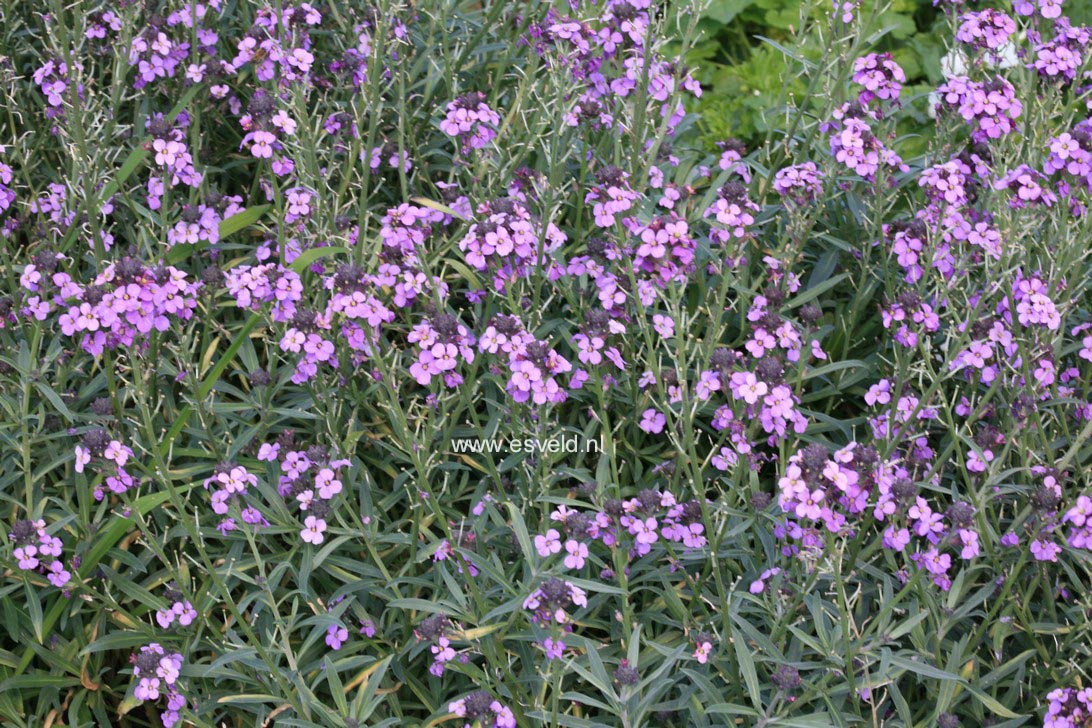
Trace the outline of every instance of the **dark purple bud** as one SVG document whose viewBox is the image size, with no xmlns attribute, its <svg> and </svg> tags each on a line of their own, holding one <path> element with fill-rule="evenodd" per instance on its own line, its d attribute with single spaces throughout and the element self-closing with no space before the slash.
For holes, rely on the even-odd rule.
<svg viewBox="0 0 1092 728">
<path fill-rule="evenodd" d="M 798 689 L 802 683 L 799 671 L 795 668 L 789 665 L 781 665 L 774 673 L 771 677 L 771 681 L 776 688 L 786 693 L 791 693 Z"/>
<path fill-rule="evenodd" d="M 640 678 L 639 672 L 630 666 L 627 660 L 623 659 L 619 667 L 614 671 L 613 676 L 616 683 L 623 686 L 630 686 L 635 685 L 639 682 Z"/>
</svg>

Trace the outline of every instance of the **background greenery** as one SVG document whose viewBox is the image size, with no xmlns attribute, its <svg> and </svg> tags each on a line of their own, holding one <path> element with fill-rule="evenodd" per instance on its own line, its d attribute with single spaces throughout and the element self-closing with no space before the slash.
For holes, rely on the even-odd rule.
<svg viewBox="0 0 1092 728">
<path fill-rule="evenodd" d="M 735 136 L 754 148 L 778 127 L 773 118 L 784 90 L 801 103 L 807 89 L 799 67 L 784 51 L 784 46 L 792 45 L 793 51 L 813 60 L 820 55 L 823 41 L 810 21 L 826 13 L 827 8 L 799 0 L 711 0 L 699 23 L 702 38 L 686 56 L 706 92 L 693 109 L 701 114 L 700 133 L 707 144 Z M 878 13 L 874 26 L 880 29 L 874 51 L 889 52 L 903 69 L 907 78 L 902 100 L 914 110 L 899 125 L 904 136 L 916 131 L 919 141 L 900 146 L 906 157 L 924 151 L 926 144 L 921 134 L 929 135 L 926 110 L 928 95 L 942 80 L 941 62 L 950 32 L 942 7 L 934 7 L 933 0 L 894 0 Z M 1092 2 L 1069 2 L 1064 9 L 1075 25 L 1092 23 Z M 877 2 L 862 0 L 860 15 L 876 12 Z"/>
</svg>

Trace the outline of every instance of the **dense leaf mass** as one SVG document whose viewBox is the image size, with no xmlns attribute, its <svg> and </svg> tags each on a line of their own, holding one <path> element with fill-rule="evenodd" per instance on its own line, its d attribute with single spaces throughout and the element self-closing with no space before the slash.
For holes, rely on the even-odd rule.
<svg viewBox="0 0 1092 728">
<path fill-rule="evenodd" d="M 1092 720 L 1092 268 L 1089 263 L 1092 175 L 1092 32 L 1058 0 L 937 1 L 925 12 L 947 53 L 935 69 L 908 68 L 908 1 L 588 2 L 113 0 L 68 4 L 0 1 L 0 272 L 0 723 L 39 726 L 852 726 L 1088 726 Z M 786 31 L 761 46 L 783 93 L 710 103 L 708 71 L 683 62 L 709 59 L 708 23 L 753 29 L 760 13 Z M 735 125 L 746 141 L 708 135 Z M 748 110 L 727 124 L 717 108 Z"/>
</svg>

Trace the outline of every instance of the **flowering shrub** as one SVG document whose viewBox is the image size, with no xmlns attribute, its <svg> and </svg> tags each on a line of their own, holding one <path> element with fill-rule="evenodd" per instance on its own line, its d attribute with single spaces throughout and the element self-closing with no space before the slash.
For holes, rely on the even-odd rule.
<svg viewBox="0 0 1092 728">
<path fill-rule="evenodd" d="M 44 725 L 474 726 L 1083 726 L 1092 714 L 1092 318 L 1089 197 L 1092 192 L 1092 31 L 1069 19 L 1061 0 L 936 4 L 950 48 L 943 83 L 914 96 L 885 5 L 825 0 L 802 10 L 824 52 L 770 45 L 808 96 L 769 110 L 770 142 L 753 151 L 733 138 L 705 145 L 697 73 L 682 63 L 697 38 L 702 6 L 634 0 L 552 3 L 463 2 L 347 3 L 110 0 L 89 5 L 3 5 L 0 219 L 4 287 L 0 294 L 0 608 L 0 723 Z"/>
</svg>

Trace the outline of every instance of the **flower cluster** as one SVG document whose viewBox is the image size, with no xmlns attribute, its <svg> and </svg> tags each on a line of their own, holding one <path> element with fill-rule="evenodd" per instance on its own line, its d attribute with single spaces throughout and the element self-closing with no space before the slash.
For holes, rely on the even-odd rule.
<svg viewBox="0 0 1092 728">
<path fill-rule="evenodd" d="M 953 556 L 967 561 L 980 554 L 979 536 L 973 525 L 974 508 L 964 502 L 954 502 L 944 513 L 936 511 L 910 478 L 910 473 L 896 462 L 880 460 L 875 450 L 853 443 L 831 454 L 822 445 L 809 445 L 792 456 L 779 485 L 778 505 L 790 517 L 779 530 L 780 537 L 790 540 L 784 551 L 793 555 L 801 549 L 820 551 L 826 547 L 822 531 L 844 536 L 863 525 L 863 514 L 869 511 L 878 522 L 887 524 L 881 537 L 884 548 L 902 553 L 914 542 L 914 548 L 909 557 L 912 563 L 929 574 L 936 585 L 945 590 L 950 587 Z"/>
<path fill-rule="evenodd" d="M 1016 31 L 1016 23 L 1012 18 L 1003 12 L 992 8 L 987 8 L 979 12 L 970 12 L 961 17 L 962 22 L 956 33 L 956 39 L 961 42 L 976 47 L 985 48 L 995 52 L 1000 50 L 1009 42 L 1010 38 Z"/>
<path fill-rule="evenodd" d="M 179 68 L 190 56 L 191 45 L 188 41 L 190 35 L 182 19 L 187 19 L 189 27 L 193 27 L 193 22 L 198 13 L 204 18 L 209 7 L 218 8 L 220 0 L 211 0 L 208 6 L 195 4 L 190 13 L 175 12 L 167 18 L 160 16 L 153 17 L 143 31 L 134 37 L 130 45 L 128 57 L 129 65 L 137 67 L 138 75 L 133 87 L 139 90 L 161 79 L 174 77 Z M 215 51 L 216 33 L 200 27 L 199 45 Z M 190 70 L 187 75 L 192 76 L 194 72 Z"/>
<path fill-rule="evenodd" d="M 395 314 L 377 297 L 378 287 L 361 269 L 349 263 L 339 267 L 327 281 L 327 286 L 331 291 L 331 296 L 323 319 L 336 326 L 340 318 L 340 333 L 349 347 L 357 353 L 358 361 L 371 354 L 373 345 L 377 337 L 378 329 L 381 325 L 395 320 Z"/>
<path fill-rule="evenodd" d="M 530 271 L 542 265 L 554 268 L 549 254 L 559 249 L 568 239 L 552 222 L 543 228 L 520 199 L 505 198 L 482 204 L 477 213 L 484 218 L 472 224 L 458 245 L 470 267 L 480 271 L 491 270 L 494 275 L 494 288 L 503 293 L 508 282 L 528 275 Z M 545 243 L 540 250 L 540 237 Z"/>
<path fill-rule="evenodd" d="M 444 222 L 444 213 L 430 208 L 403 203 L 397 207 L 388 209 L 381 221 L 380 237 L 383 241 L 386 265 L 398 263 L 406 267 L 415 268 L 420 264 L 417 255 L 419 249 L 431 235 L 435 227 Z M 390 274 L 397 276 L 400 270 L 392 270 Z"/>
<path fill-rule="evenodd" d="M 92 42 L 106 42 L 108 34 L 116 37 L 123 27 L 123 22 L 121 17 L 111 10 L 103 10 L 90 13 L 88 17 L 88 24 L 85 33 L 85 37 Z"/>
<path fill-rule="evenodd" d="M 474 346 L 476 342 L 474 336 L 458 318 L 453 315 L 445 313 L 423 321 L 414 327 L 407 338 L 408 342 L 415 344 L 418 350 L 416 358 L 409 371 L 420 385 L 428 386 L 434 376 L 442 376 L 447 387 L 454 388 L 460 385 L 464 379 L 455 371 L 460 360 L 468 364 L 473 362 L 475 358 Z"/>
<path fill-rule="evenodd" d="M 24 268 L 20 280 L 22 287 L 31 294 L 26 299 L 24 315 L 43 321 L 55 310 L 63 310 L 57 319 L 64 336 L 78 337 L 80 347 L 97 358 L 107 349 L 129 347 L 154 331 L 168 331 L 173 320 L 190 320 L 196 308 L 196 294 L 202 283 L 190 280 L 186 272 L 172 266 L 149 267 L 129 256 L 109 265 L 85 287 L 68 274 L 58 269 L 61 257 L 42 254 Z"/>
<path fill-rule="evenodd" d="M 831 134 L 829 144 L 835 160 L 857 175 L 872 182 L 881 168 L 900 171 L 910 171 L 899 155 L 885 145 L 880 138 L 875 135 L 871 124 L 879 120 L 879 114 L 868 109 L 858 102 L 853 102 L 835 111 L 833 120 L 823 126 Z"/>
<path fill-rule="evenodd" d="M 140 479 L 127 472 L 124 467 L 134 455 L 131 448 L 110 436 L 105 429 L 95 428 L 83 434 L 80 444 L 74 448 L 74 468 L 77 473 L 82 473 L 89 464 L 104 473 L 105 490 L 101 485 L 97 485 L 93 493 L 96 500 L 102 501 L 108 491 L 115 494 L 121 494 L 140 486 Z"/>
<path fill-rule="evenodd" d="M 186 706 L 186 700 L 180 689 L 178 681 L 184 661 L 181 653 L 168 653 L 159 643 L 150 643 L 131 656 L 134 677 L 139 678 L 133 696 L 139 701 L 153 701 L 166 697 L 166 706 L 160 715 L 164 728 L 172 728 L 181 721 L 180 711 Z"/>
<path fill-rule="evenodd" d="M 537 624 L 552 624 L 567 625 L 570 621 L 572 612 L 575 608 L 588 606 L 586 592 L 570 582 L 554 577 L 549 577 L 523 601 L 523 608 L 531 613 L 531 620 Z"/>
<path fill-rule="evenodd" d="M 533 540 L 536 551 L 544 559 L 563 552 L 562 565 L 564 569 L 572 571 L 582 570 L 591 556 L 590 549 L 597 541 L 611 549 L 621 546 L 623 538 L 630 541 L 628 558 L 639 558 L 649 554 L 658 541 L 681 544 L 685 549 L 701 549 L 706 543 L 702 505 L 696 500 L 679 503 L 671 493 L 646 488 L 632 499 L 604 501 L 601 509 L 591 513 L 578 511 L 563 505 L 552 512 L 549 519 L 558 525 L 534 536 Z"/>
<path fill-rule="evenodd" d="M 1064 172 L 1081 180 L 1086 188 L 1092 183 L 1092 120 L 1084 120 L 1076 125 L 1071 131 L 1063 133 L 1049 140 L 1049 154 L 1044 162 L 1043 172 L 1048 175 Z"/>
<path fill-rule="evenodd" d="M 9 185 L 13 184 L 14 176 L 13 167 L 0 160 L 0 214 L 1 214 L 12 208 L 17 198 L 15 191 Z M 10 227 L 11 221 L 5 219 L 0 225 L 0 236 L 7 237 L 10 233 Z M 2 154 L 7 150 L 0 144 L 0 154 Z"/>
<path fill-rule="evenodd" d="M 173 583 L 164 591 L 163 598 L 169 604 L 168 608 L 156 610 L 156 620 L 161 628 L 168 629 L 176 622 L 183 627 L 190 625 L 199 615 L 193 605 Z"/>
<path fill-rule="evenodd" d="M 614 227 L 618 216 L 628 212 L 633 206 L 640 196 L 629 186 L 628 173 L 618 167 L 606 166 L 595 172 L 595 185 L 590 187 L 585 195 L 585 204 L 591 204 L 595 225 L 604 229 Z"/>
<path fill-rule="evenodd" d="M 62 61 L 57 59 L 48 61 L 33 72 L 33 80 L 45 97 L 48 107 L 46 111 L 46 117 L 50 119 L 62 119 L 65 115 L 65 108 L 66 100 L 71 103 L 70 99 L 65 98 L 72 92 L 68 91 L 70 82 L 68 65 Z M 83 98 L 83 88 L 76 88 L 78 97 Z M 79 71 L 83 69 L 77 66 L 75 70 Z"/>
<path fill-rule="evenodd" d="M 182 205 L 178 222 L 167 231 L 168 247 L 183 244 L 196 244 L 202 242 L 212 245 L 219 241 L 219 230 L 221 222 L 225 219 L 225 214 L 218 207 L 206 204 Z M 243 210 L 238 205 L 242 198 L 237 196 L 234 200 L 221 199 L 228 216 Z"/>
<path fill-rule="evenodd" d="M 59 538 L 48 534 L 45 521 L 40 519 L 35 521 L 25 520 L 16 521 L 8 535 L 9 539 L 14 547 L 13 556 L 19 569 L 44 574 L 50 583 L 57 588 L 64 588 L 72 577 L 61 560 L 63 544 Z"/>
<path fill-rule="evenodd" d="M 700 98 L 701 87 L 688 70 L 664 58 L 646 43 L 648 30 L 651 23 L 649 3 L 642 0 L 626 0 L 607 4 L 598 18 L 583 21 L 549 12 L 544 22 L 531 24 L 527 41 L 555 68 L 566 69 L 571 80 L 580 84 L 582 91 L 575 99 L 565 122 L 572 126 L 586 124 L 594 130 L 617 128 L 617 119 L 630 111 L 628 102 L 641 96 L 635 92 L 643 86 L 647 103 L 665 120 L 668 133 L 673 132 L 684 117 L 684 107 L 679 96 L 682 89 Z"/>
<path fill-rule="evenodd" d="M 905 73 L 889 53 L 880 54 L 872 53 L 855 60 L 853 68 L 853 82 L 864 87 L 857 98 L 859 102 L 866 105 L 875 99 L 891 102 L 897 102 L 906 79 Z"/>
<path fill-rule="evenodd" d="M 1001 361 L 1018 361 L 1019 345 L 1001 320 L 986 319 L 980 322 L 975 322 L 970 328 L 971 342 L 953 357 L 949 366 L 952 371 L 967 370 L 965 376 L 977 376 L 982 383 L 988 384 L 994 381 L 1001 372 Z"/>
<path fill-rule="evenodd" d="M 315 58 L 311 52 L 312 42 L 310 28 L 322 24 L 323 15 L 309 3 L 304 2 L 296 6 L 286 6 L 278 13 L 267 7 L 258 12 L 254 25 L 236 44 L 237 54 L 231 62 L 230 68 L 236 73 L 249 63 L 259 81 L 270 81 L 277 79 L 282 85 L 310 82 Z"/>
<path fill-rule="evenodd" d="M 447 114 L 440 124 L 440 129 L 447 135 L 458 139 L 464 151 L 483 149 L 497 136 L 497 128 L 500 124 L 500 115 L 485 103 L 487 96 L 481 92 L 469 92 L 459 97 L 447 105 Z"/>
<path fill-rule="evenodd" d="M 585 315 L 585 322 L 580 333 L 574 334 L 571 340 L 578 359 L 582 364 L 589 366 L 597 366 L 607 359 L 619 370 L 625 370 L 625 363 L 617 346 L 607 345 L 611 338 L 626 333 L 626 327 L 622 322 L 610 316 L 610 314 L 600 309 L 592 309 Z"/>
<path fill-rule="evenodd" d="M 773 185 L 776 192 L 797 205 L 806 205 L 816 200 L 821 193 L 824 175 L 817 167 L 815 163 L 809 161 L 798 165 L 794 165 L 780 169 L 775 176 Z"/>
<path fill-rule="evenodd" d="M 478 340 L 479 351 L 506 356 L 509 375 L 506 385 L 507 392 L 517 402 L 531 401 L 537 405 L 564 402 L 567 398 L 567 393 L 558 379 L 559 376 L 573 371 L 571 363 L 546 343 L 538 340 L 524 329 L 519 319 L 513 316 L 497 316 Z M 581 370 L 577 370 L 570 379 L 575 381 Z"/>
<path fill-rule="evenodd" d="M 469 719 L 464 728 L 474 726 L 481 726 L 485 728 L 516 728 L 517 723 L 511 709 L 505 706 L 497 700 L 488 692 L 481 690 L 472 693 L 466 697 L 449 704 L 448 710 L 460 718 Z"/>
<path fill-rule="evenodd" d="M 893 342 L 907 348 L 915 348 L 925 335 L 936 333 L 940 328 L 940 320 L 934 301 L 926 301 L 912 291 L 907 290 L 900 293 L 896 300 L 887 305 L 882 312 L 882 324 L 885 329 L 894 329 Z"/>
<path fill-rule="evenodd" d="M 151 147 L 155 164 L 163 169 L 171 186 L 184 185 L 195 188 L 201 184 L 204 176 L 193 166 L 193 159 L 186 142 L 185 128 L 189 126 L 189 115 L 182 112 L 173 124 L 160 114 L 150 117 L 146 123 L 146 129 L 152 138 Z M 151 177 L 148 183 L 148 203 L 150 209 L 157 210 L 161 208 L 164 189 L 162 179 Z"/>
<path fill-rule="evenodd" d="M 1050 187 L 1050 181 L 1045 175 L 1025 164 L 1021 164 L 995 181 L 994 188 L 998 190 L 1008 190 L 1013 193 L 1009 201 L 1009 207 L 1016 209 L 1020 209 L 1031 206 L 1052 207 L 1058 200 L 1058 196 Z"/>
<path fill-rule="evenodd" d="M 1049 702 L 1047 712 L 1044 718 L 1043 728 L 1079 728 L 1087 723 L 1092 714 L 1092 688 L 1062 688 L 1051 691 L 1046 697 Z"/>
<path fill-rule="evenodd" d="M 722 151 L 717 166 L 723 171 L 728 172 L 730 176 L 739 176 L 743 183 L 748 184 L 752 183 L 752 175 L 749 167 L 744 158 L 747 152 L 746 146 L 740 140 L 732 138 L 725 141 L 717 143 L 717 147 Z M 670 158 L 672 166 L 678 166 L 678 157 Z"/>
<path fill-rule="evenodd" d="M 329 318 L 323 314 L 307 309 L 296 309 L 279 342 L 280 349 L 284 352 L 300 355 L 291 382 L 301 384 L 311 379 L 317 373 L 319 364 L 326 364 L 335 369 L 340 365 L 336 357 L 336 347 L 326 333 L 332 328 Z"/>
<path fill-rule="evenodd" d="M 275 97 L 260 89 L 251 98 L 247 107 L 247 113 L 240 117 L 240 124 L 246 133 L 241 140 L 240 147 L 248 149 L 251 155 L 258 160 L 269 160 L 272 171 L 279 176 L 285 176 L 291 174 L 295 167 L 293 160 L 287 155 L 284 141 L 295 134 L 297 123 L 284 109 L 278 109 Z"/>
<path fill-rule="evenodd" d="M 228 291 L 234 298 L 238 307 L 257 310 L 265 303 L 272 303 L 271 318 L 277 322 L 287 322 L 292 320 L 297 310 L 296 304 L 303 298 L 303 289 L 299 274 L 277 263 L 266 263 L 258 265 L 245 265 L 232 268 L 224 273 L 224 282 Z"/>
<path fill-rule="evenodd" d="M 1081 549 L 1092 550 L 1092 498 L 1086 495 L 1080 495 L 1074 505 L 1068 509 L 1062 518 L 1063 523 L 1069 524 L 1070 529 L 1067 535 L 1067 542 L 1070 547 Z"/>
<path fill-rule="evenodd" d="M 1054 27 L 1054 37 L 1038 44 L 1034 49 L 1034 60 L 1031 64 L 1042 77 L 1071 82 L 1076 80 L 1079 70 L 1089 56 L 1089 49 L 1092 42 L 1092 30 L 1085 26 L 1072 27 L 1067 19 L 1059 18 Z"/>
<path fill-rule="evenodd" d="M 249 472 L 245 467 L 231 463 L 221 463 L 214 468 L 214 473 L 203 482 L 204 489 L 212 491 L 210 498 L 213 512 L 222 517 L 217 529 L 224 535 L 236 529 L 237 525 L 234 517 L 228 515 L 233 506 L 237 507 L 240 518 L 246 523 L 255 527 L 269 526 L 263 515 L 254 506 L 242 506 L 243 496 L 247 495 L 249 489 L 258 485 L 257 476 Z"/>
<path fill-rule="evenodd" d="M 713 217 L 723 228 L 713 228 L 710 232 L 711 239 L 722 244 L 744 237 L 755 221 L 754 214 L 759 211 L 759 206 L 749 199 L 746 187 L 741 182 L 731 181 L 719 188 L 716 199 L 703 213 L 704 218 Z M 817 176 L 807 177 L 807 170 L 801 184 L 792 186 L 806 187 L 811 178 L 817 181 Z M 806 188 L 802 194 L 808 194 Z M 781 188 L 777 190 L 784 194 Z"/>
<path fill-rule="evenodd" d="M 1051 297 L 1047 284 L 1037 276 L 1025 277 L 1018 272 L 1012 291 L 1013 298 L 1016 302 L 1016 312 L 1018 322 L 1025 327 L 1034 326 L 1042 326 L 1052 331 L 1058 330 L 1061 325 L 1061 314 Z M 1007 302 L 1003 301 L 1001 305 L 1007 306 Z"/>
<path fill-rule="evenodd" d="M 1016 121 L 1023 113 L 1023 105 L 1017 97 L 1015 89 L 1009 81 L 999 76 L 984 82 L 973 81 L 964 76 L 953 76 L 938 89 L 943 107 L 955 110 L 973 129 L 972 136 L 976 142 L 999 138 L 1016 130 Z"/>
<path fill-rule="evenodd" d="M 328 518 L 332 509 L 332 502 L 344 489 L 341 470 L 350 466 L 351 460 L 334 458 L 327 448 L 317 445 L 304 449 L 295 449 L 294 433 L 287 431 L 275 443 L 262 443 L 258 453 L 258 460 L 279 463 L 280 473 L 278 484 L 278 495 L 295 503 L 303 515 L 304 527 L 300 532 L 300 538 L 307 543 L 318 545 L 324 541 Z"/>
<path fill-rule="evenodd" d="M 646 225 L 633 218 L 628 219 L 626 226 L 632 235 L 641 241 L 633 252 L 633 268 L 643 281 L 647 281 L 658 288 L 664 288 L 670 281 L 682 282 L 695 270 L 695 254 L 698 243 L 691 234 L 688 222 L 674 213 L 665 216 L 655 216 Z M 738 223 L 751 218 L 747 212 L 738 217 L 727 211 L 722 217 Z M 651 303 L 652 290 L 645 288 L 637 293 L 643 303 Z"/>
</svg>

